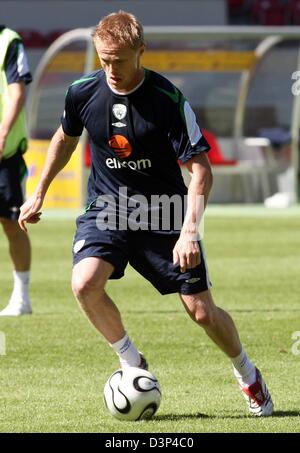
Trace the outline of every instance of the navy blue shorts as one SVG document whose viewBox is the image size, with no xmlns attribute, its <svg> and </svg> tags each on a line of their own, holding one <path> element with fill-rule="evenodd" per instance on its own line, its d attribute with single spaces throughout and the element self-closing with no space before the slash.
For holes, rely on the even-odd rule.
<svg viewBox="0 0 300 453">
<path fill-rule="evenodd" d="M 22 184 L 24 177 L 27 173 L 27 169 L 22 154 L 19 152 L 7 159 L 2 159 L 0 163 L 0 217 L 7 218 L 13 220 L 17 220 L 19 215 L 19 207 L 24 203 L 24 198 Z"/>
<path fill-rule="evenodd" d="M 180 272 L 179 266 L 173 266 L 173 249 L 180 234 L 164 234 L 148 231 L 131 231 L 109 230 L 101 231 L 97 228 L 96 220 L 99 209 L 93 208 L 77 218 L 77 229 L 73 244 L 73 265 L 88 257 L 99 257 L 115 266 L 110 279 L 118 279 L 122 277 L 128 263 L 145 278 L 162 294 L 178 293 L 185 294 L 193 294 L 207 290 L 211 287 L 202 244 L 199 242 L 201 253 L 201 264 L 185 273 Z"/>
</svg>

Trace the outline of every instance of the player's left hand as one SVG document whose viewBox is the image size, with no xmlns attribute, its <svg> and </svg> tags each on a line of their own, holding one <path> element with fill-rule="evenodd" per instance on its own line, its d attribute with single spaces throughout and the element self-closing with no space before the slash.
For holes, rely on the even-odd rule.
<svg viewBox="0 0 300 453">
<path fill-rule="evenodd" d="M 193 268 L 200 264 L 201 257 L 199 248 L 198 241 L 188 238 L 181 234 L 173 250 L 173 262 L 174 266 L 180 265 L 180 270 L 183 274 L 188 269 Z"/>
</svg>

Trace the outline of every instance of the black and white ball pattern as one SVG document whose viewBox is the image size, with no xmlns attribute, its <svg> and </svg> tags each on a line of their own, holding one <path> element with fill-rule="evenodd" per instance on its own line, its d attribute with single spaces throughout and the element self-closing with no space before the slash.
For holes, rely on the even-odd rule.
<svg viewBox="0 0 300 453">
<path fill-rule="evenodd" d="M 157 379 L 151 372 L 135 367 L 129 367 L 127 368 L 118 370 L 111 375 L 107 381 L 104 388 L 104 399 L 109 412 L 118 419 L 127 421 L 148 419 L 152 417 L 159 407 L 161 399 L 161 389 Z"/>
</svg>

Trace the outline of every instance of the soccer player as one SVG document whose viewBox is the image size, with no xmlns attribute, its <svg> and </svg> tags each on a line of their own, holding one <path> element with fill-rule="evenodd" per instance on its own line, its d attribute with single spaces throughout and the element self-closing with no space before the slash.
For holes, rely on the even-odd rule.
<svg viewBox="0 0 300 453">
<path fill-rule="evenodd" d="M 189 315 L 231 360 L 241 389 L 249 404 L 250 413 L 260 416 L 272 415 L 273 403 L 259 371 L 250 360 L 243 349 L 235 326 L 229 314 L 214 304 L 202 245 L 198 238 L 198 221 L 201 216 L 201 196 L 206 204 L 212 183 L 211 169 L 207 158 L 208 144 L 202 135 L 191 107 L 180 91 L 164 77 L 141 66 L 140 59 L 145 49 L 142 26 L 133 15 L 120 11 L 103 17 L 93 33 L 94 43 L 101 63 L 102 69 L 85 76 L 71 85 L 67 93 L 62 123 L 52 139 L 43 171 L 34 194 L 21 208 L 19 222 L 22 229 L 26 229 L 25 223 L 35 223 L 39 221 L 44 198 L 51 181 L 69 160 L 85 127 L 90 137 L 92 166 L 88 186 L 88 206 L 86 212 L 77 219 L 77 231 L 74 239 L 73 252 L 74 263 L 72 281 L 73 292 L 87 317 L 110 344 L 118 356 L 122 367 L 131 366 L 147 368 L 146 360 L 133 343 L 123 325 L 120 312 L 105 290 L 106 281 L 111 278 L 121 278 L 128 262 L 162 294 L 178 293 L 184 307 Z M 185 216 L 179 230 L 176 226 L 175 203 L 170 225 L 166 225 L 166 215 L 153 200 L 154 196 L 183 200 L 187 198 Z M 188 190 L 184 184 L 178 161 L 188 169 L 192 178 Z M 138 216 L 132 207 L 139 205 Z"/>
<path fill-rule="evenodd" d="M 32 313 L 31 302 L 29 296 L 29 281 L 31 254 L 30 242 L 27 233 L 21 230 L 18 224 L 19 208 L 23 202 L 23 191 L 22 184 L 27 172 L 26 166 L 22 155 L 27 149 L 27 136 L 24 107 L 25 97 L 25 87 L 32 79 L 28 66 L 27 59 L 20 36 L 13 30 L 0 26 L 0 221 L 9 243 L 9 249 L 13 267 L 14 287 L 8 305 L 0 312 L 0 316 L 16 316 Z"/>
</svg>

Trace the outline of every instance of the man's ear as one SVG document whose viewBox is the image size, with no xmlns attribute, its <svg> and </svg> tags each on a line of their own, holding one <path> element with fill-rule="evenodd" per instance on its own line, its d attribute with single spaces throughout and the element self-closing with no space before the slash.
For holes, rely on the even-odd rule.
<svg viewBox="0 0 300 453">
<path fill-rule="evenodd" d="M 145 50 L 145 44 L 142 44 L 139 50 L 140 53 L 139 54 L 140 58 L 141 57 Z"/>
</svg>

